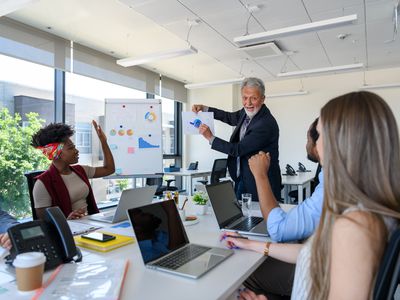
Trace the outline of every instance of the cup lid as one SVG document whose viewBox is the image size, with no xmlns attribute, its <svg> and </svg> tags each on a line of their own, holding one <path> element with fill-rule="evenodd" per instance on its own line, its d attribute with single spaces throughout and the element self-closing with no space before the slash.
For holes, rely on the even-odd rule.
<svg viewBox="0 0 400 300">
<path fill-rule="evenodd" d="M 28 268 L 37 266 L 41 264 L 45 263 L 46 259 L 43 253 L 41 252 L 25 252 L 27 253 L 18 254 L 14 260 L 13 263 L 14 267 L 21 268 Z"/>
</svg>

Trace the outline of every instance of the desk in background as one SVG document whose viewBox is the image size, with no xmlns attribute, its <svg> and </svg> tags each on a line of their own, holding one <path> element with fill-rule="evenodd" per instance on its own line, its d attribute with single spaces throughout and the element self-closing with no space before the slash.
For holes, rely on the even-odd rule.
<svg viewBox="0 0 400 300">
<path fill-rule="evenodd" d="M 188 195 L 192 195 L 193 193 L 193 182 L 192 182 L 194 178 L 201 178 L 208 179 L 209 176 L 211 176 L 211 170 L 189 170 L 181 169 L 181 171 L 175 172 L 164 172 L 164 175 L 176 176 L 180 176 L 183 177 L 184 181 L 184 185 Z"/>
<path fill-rule="evenodd" d="M 288 194 L 290 190 L 289 191 L 289 187 L 294 185 L 297 186 L 298 192 L 298 204 L 300 204 L 303 200 L 303 188 L 307 189 L 306 190 L 306 198 L 310 197 L 311 187 L 311 182 L 314 178 L 315 176 L 315 172 L 299 172 L 294 176 L 282 175 L 282 183 L 284 186 L 284 199 L 285 203 L 288 203 L 289 198 Z"/>
</svg>

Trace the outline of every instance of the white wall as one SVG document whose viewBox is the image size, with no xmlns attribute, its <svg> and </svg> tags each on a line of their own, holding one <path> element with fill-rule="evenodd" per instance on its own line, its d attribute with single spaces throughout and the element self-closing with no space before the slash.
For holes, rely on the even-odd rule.
<svg viewBox="0 0 400 300">
<path fill-rule="evenodd" d="M 230 84 L 225 86 L 203 89 L 190 90 L 189 93 L 188 102 L 183 109 L 189 111 L 190 111 L 193 104 L 202 104 L 219 108 L 224 110 L 231 111 L 234 109 L 234 103 L 236 106 L 238 102 L 237 99 L 238 95 L 237 88 L 233 88 Z M 184 139 L 184 143 L 183 158 L 186 166 L 188 166 L 189 162 L 199 161 L 199 169 L 202 170 L 207 169 L 211 170 L 214 159 L 219 158 L 226 158 L 225 154 L 212 150 L 207 140 L 203 137 L 199 135 L 188 135 L 183 137 Z M 218 121 L 215 121 L 215 135 L 223 139 L 228 140 L 234 128 Z"/>
<path fill-rule="evenodd" d="M 312 121 L 318 116 L 321 107 L 332 98 L 348 92 L 358 90 L 363 84 L 364 72 L 353 72 L 324 76 L 303 78 L 303 88 L 310 93 L 306 95 L 266 99 L 266 103 L 275 117 L 280 127 L 280 164 L 282 171 L 287 163 L 296 168 L 299 161 L 305 164 L 308 168 L 315 169 L 316 165 L 306 159 L 305 143 L 307 130 Z M 211 105 L 226 110 L 241 107 L 241 102 L 238 89 L 230 86 L 189 91 L 189 103 L 199 103 Z M 207 142 L 199 137 L 187 138 L 185 156 L 189 160 L 199 160 L 200 166 L 211 166 L 213 161 L 217 157 L 225 157 L 225 155 L 217 153 L 209 148 Z M 369 71 L 365 74 L 366 84 L 400 83 L 400 68 Z M 398 123 L 400 125 L 400 87 L 392 88 L 371 90 L 384 98 L 392 109 Z M 267 94 L 272 94 L 298 91 L 301 87 L 300 78 L 282 81 L 266 82 Z M 232 129 L 225 125 L 220 125 L 217 120 L 216 135 L 224 139 L 229 139 Z M 234 95 L 236 99 L 232 100 Z"/>
</svg>

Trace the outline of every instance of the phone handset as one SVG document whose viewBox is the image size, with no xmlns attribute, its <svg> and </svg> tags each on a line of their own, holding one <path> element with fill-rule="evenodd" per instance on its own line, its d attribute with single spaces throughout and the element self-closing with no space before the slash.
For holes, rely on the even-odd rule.
<svg viewBox="0 0 400 300">
<path fill-rule="evenodd" d="M 73 260 L 77 262 L 82 260 L 82 255 L 80 249 L 76 247 L 74 239 L 72 233 L 65 217 L 61 210 L 57 207 L 50 207 L 46 208 L 45 217 L 45 222 L 49 223 L 53 225 L 59 239 L 60 245 L 64 253 L 64 261 L 71 261 Z"/>
<path fill-rule="evenodd" d="M 287 164 L 286 167 L 286 174 L 283 175 L 293 176 L 297 175 L 296 171 L 294 169 L 291 165 Z"/>
<path fill-rule="evenodd" d="M 307 170 L 305 166 L 300 162 L 298 162 L 298 171 L 301 172 L 310 172 L 310 170 Z"/>
<path fill-rule="evenodd" d="M 76 246 L 70 228 L 64 215 L 58 207 L 46 208 L 45 213 L 44 220 L 36 220 L 15 225 L 8 229 L 8 234 L 12 244 L 12 248 L 6 262 L 11 264 L 17 254 L 33 251 L 43 252 L 46 257 L 45 269 L 48 270 L 54 268 L 63 263 L 73 261 L 79 261 L 83 258 L 80 251 Z"/>
<path fill-rule="evenodd" d="M 193 163 L 190 163 L 189 168 L 188 166 L 188 170 L 197 170 L 198 168 L 198 161 L 197 161 Z"/>
</svg>

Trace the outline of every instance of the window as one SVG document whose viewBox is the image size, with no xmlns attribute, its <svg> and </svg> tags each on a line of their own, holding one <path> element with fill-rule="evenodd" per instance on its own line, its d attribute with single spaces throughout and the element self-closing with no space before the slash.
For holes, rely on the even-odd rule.
<svg viewBox="0 0 400 300">
<path fill-rule="evenodd" d="M 52 68 L 6 56 L 0 55 L 0 128 L 0 175 L 2 182 L 0 189 L 0 207 L 17 217 L 30 217 L 31 211 L 28 190 L 24 173 L 28 171 L 43 169 L 47 169 L 49 162 L 41 153 L 30 146 L 31 135 L 43 125 L 54 121 L 54 102 L 53 98 L 54 72 Z"/>
<path fill-rule="evenodd" d="M 75 127 L 75 134 L 76 146 L 80 153 L 82 153 L 87 154 L 92 152 L 92 135 L 91 124 L 89 123 L 77 123 Z"/>
<path fill-rule="evenodd" d="M 163 154 L 176 154 L 175 143 L 175 138 L 176 140 L 175 133 L 175 102 L 172 100 L 166 98 L 162 98 L 162 123 L 163 145 Z"/>
</svg>

